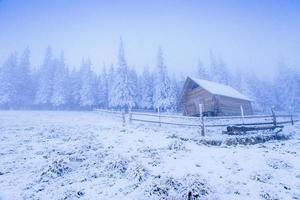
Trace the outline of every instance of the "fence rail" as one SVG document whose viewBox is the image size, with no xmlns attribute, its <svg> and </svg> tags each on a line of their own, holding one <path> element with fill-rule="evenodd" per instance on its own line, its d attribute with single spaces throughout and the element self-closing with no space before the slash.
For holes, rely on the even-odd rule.
<svg viewBox="0 0 300 200">
<path fill-rule="evenodd" d="M 131 121 L 147 122 L 149 123 L 164 124 L 171 125 L 186 126 L 191 126 L 195 127 L 200 125 L 198 124 L 194 124 L 182 123 L 166 122 L 158 121 L 148 120 L 138 119 L 132 118 Z"/>
<path fill-rule="evenodd" d="M 200 117 L 192 116 L 188 116 L 174 115 L 160 114 L 160 117 L 163 118 L 171 118 L 188 119 L 196 119 Z M 211 120 L 228 119 L 241 119 L 241 116 L 219 116 L 221 117 L 215 116 L 217 117 L 203 117 L 207 120 Z M 245 115 L 244 117 L 245 119 L 258 118 L 268 118 L 273 116 L 271 115 Z M 130 112 L 134 115 L 147 116 L 152 116 L 157 117 L 158 115 L 157 113 L 153 113 L 137 112 Z M 279 115 L 275 115 L 278 117 L 290 117 L 290 115 L 286 114 L 283 114 Z"/>
<path fill-rule="evenodd" d="M 248 127 L 272 125 L 276 127 L 277 125 L 288 124 L 293 124 L 299 121 L 295 115 L 289 114 L 283 114 L 275 115 L 275 113 L 272 109 L 272 115 L 248 115 L 244 116 L 241 107 L 241 116 L 231 116 L 209 117 L 205 117 L 201 115 L 198 117 L 185 116 L 166 114 L 162 114 L 158 111 L 157 113 L 135 112 L 130 111 L 126 113 L 123 111 L 108 110 L 100 109 L 94 111 L 111 114 L 119 118 L 122 118 L 123 126 L 125 126 L 127 120 L 130 124 L 135 121 L 137 122 L 141 122 L 157 124 L 160 126 L 163 124 L 168 125 L 172 125 L 192 127 L 198 127 L 201 131 L 201 135 L 205 135 L 205 128 L 221 127 L 238 126 Z M 238 122 L 225 123 L 224 121 L 221 120 L 238 120 Z M 252 119 L 256 121 L 252 122 L 245 122 L 245 120 L 252 120 Z M 170 121 L 174 119 L 178 121 Z M 213 123 L 218 122 L 217 125 Z M 201 108 L 201 104 L 199 107 Z M 264 119 L 264 121 L 261 120 Z"/>
<path fill-rule="evenodd" d="M 187 119 L 196 119 L 197 117 L 188 116 L 174 115 L 169 115 L 165 114 L 161 115 L 160 113 L 160 116 L 162 118 L 172 118 Z M 130 112 L 134 115 L 147 116 L 152 116 L 157 117 L 159 114 L 157 113 L 152 113 L 136 112 Z"/>
<path fill-rule="evenodd" d="M 111 110 L 103 109 L 94 109 L 94 111 L 99 112 L 109 113 L 116 114 L 122 114 L 122 111 Z"/>
</svg>

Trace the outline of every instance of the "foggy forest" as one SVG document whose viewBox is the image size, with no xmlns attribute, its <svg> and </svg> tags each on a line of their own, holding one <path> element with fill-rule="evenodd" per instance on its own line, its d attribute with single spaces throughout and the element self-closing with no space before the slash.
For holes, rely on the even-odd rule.
<svg viewBox="0 0 300 200">
<path fill-rule="evenodd" d="M 43 62 L 38 66 L 32 66 L 30 59 L 30 48 L 28 47 L 21 53 L 12 53 L 1 66 L 0 73 L 0 105 L 2 109 L 30 109 L 73 110 L 89 110 L 98 108 L 122 109 L 126 108 L 146 110 L 155 110 L 159 108 L 166 111 L 181 112 L 181 104 L 180 100 L 182 87 L 184 82 L 184 78 L 174 76 L 166 64 L 162 48 L 158 46 L 156 64 L 153 71 L 145 67 L 142 73 L 137 73 L 134 67 L 132 67 L 126 62 L 125 49 L 121 38 L 116 62 L 103 67 L 102 71 L 99 75 L 93 71 L 91 67 L 93 65 L 91 59 L 82 59 L 78 69 L 68 65 L 65 60 L 64 53 L 56 54 L 49 45 L 45 50 L 45 54 Z M 257 113 L 262 113 L 268 111 L 273 107 L 281 111 L 299 111 L 300 107 L 300 70 L 293 66 L 289 66 L 285 60 L 282 60 L 275 69 L 277 75 L 272 79 L 266 79 L 258 78 L 254 72 L 248 73 L 240 70 L 231 72 L 228 68 L 229 63 L 210 52 L 210 64 L 204 65 L 199 58 L 198 66 L 188 66 L 196 68 L 198 73 L 195 76 L 199 78 L 229 85 L 251 98 L 254 109 Z"/>
</svg>

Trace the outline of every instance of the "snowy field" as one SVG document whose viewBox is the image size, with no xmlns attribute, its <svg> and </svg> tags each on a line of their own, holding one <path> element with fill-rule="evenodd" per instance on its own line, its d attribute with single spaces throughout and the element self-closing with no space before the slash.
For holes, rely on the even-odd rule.
<svg viewBox="0 0 300 200">
<path fill-rule="evenodd" d="M 287 127 L 283 131 L 293 136 L 289 140 L 271 141 L 261 144 L 242 146 L 207 146 L 196 142 L 201 136 L 196 128 L 184 128 L 135 123 L 123 128 L 120 119 L 112 116 L 93 112 L 77 112 L 7 111 L 1 111 L 0 116 L 0 199 L 129 199 L 187 199 L 189 191 L 194 199 L 267 199 L 300 199 L 300 129 L 299 125 Z M 221 134 L 216 130 L 215 135 Z"/>
</svg>

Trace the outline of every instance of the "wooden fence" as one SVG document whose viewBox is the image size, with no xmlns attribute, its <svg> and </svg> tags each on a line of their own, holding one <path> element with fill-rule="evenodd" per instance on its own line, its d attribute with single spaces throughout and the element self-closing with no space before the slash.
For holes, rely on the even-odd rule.
<svg viewBox="0 0 300 200">
<path fill-rule="evenodd" d="M 198 127 L 201 134 L 204 137 L 206 128 L 223 127 L 242 127 L 265 126 L 270 126 L 274 127 L 279 126 L 285 124 L 289 124 L 294 125 L 294 123 L 299 121 L 295 115 L 291 114 L 278 114 L 276 115 L 272 108 L 272 114 L 268 115 L 248 115 L 244 116 L 241 108 L 241 116 L 229 116 L 207 117 L 201 115 L 198 117 L 185 116 L 181 115 L 163 114 L 159 112 L 155 113 L 141 112 L 136 111 L 134 112 L 116 111 L 110 110 L 96 109 L 95 111 L 114 115 L 116 117 L 122 119 L 122 125 L 125 126 L 127 122 L 129 123 L 138 122 L 158 124 L 159 126 L 166 125 L 170 125 L 192 127 Z"/>
</svg>

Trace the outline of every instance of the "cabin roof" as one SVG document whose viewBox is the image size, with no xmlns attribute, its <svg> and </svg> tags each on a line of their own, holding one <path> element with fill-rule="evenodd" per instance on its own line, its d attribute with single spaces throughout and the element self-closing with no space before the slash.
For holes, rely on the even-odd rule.
<svg viewBox="0 0 300 200">
<path fill-rule="evenodd" d="M 251 101 L 251 99 L 244 95 L 239 92 L 233 88 L 227 85 L 221 84 L 214 82 L 196 78 L 192 77 L 187 77 L 189 78 L 199 86 L 203 88 L 209 92 L 215 95 L 221 95 L 223 96 L 235 98 L 244 100 Z"/>
</svg>

